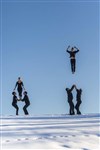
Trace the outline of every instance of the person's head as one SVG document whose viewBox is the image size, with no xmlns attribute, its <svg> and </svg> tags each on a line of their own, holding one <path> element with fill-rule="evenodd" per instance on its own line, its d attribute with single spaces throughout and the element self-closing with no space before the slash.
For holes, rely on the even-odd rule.
<svg viewBox="0 0 100 150">
<path fill-rule="evenodd" d="M 74 51 L 74 47 L 73 48 L 72 46 L 71 51 Z"/>
<path fill-rule="evenodd" d="M 67 88 L 64 90 L 68 91 L 71 89 Z"/>
<path fill-rule="evenodd" d="M 18 81 L 19 80 L 22 78 L 18 77 Z"/>
<path fill-rule="evenodd" d="M 27 95 L 27 91 L 23 91 L 25 92 L 22 94 Z"/>
<path fill-rule="evenodd" d="M 82 93 L 82 89 L 80 89 L 82 88 L 78 89 L 78 92 Z"/>
<path fill-rule="evenodd" d="M 16 95 L 16 92 L 12 92 L 12 95 Z"/>
</svg>

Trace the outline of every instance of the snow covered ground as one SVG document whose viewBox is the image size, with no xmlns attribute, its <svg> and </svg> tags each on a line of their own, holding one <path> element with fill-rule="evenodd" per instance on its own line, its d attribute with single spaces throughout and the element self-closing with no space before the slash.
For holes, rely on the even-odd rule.
<svg viewBox="0 0 100 150">
<path fill-rule="evenodd" d="M 58 149 L 66 149 L 92 150 L 99 150 L 100 143 L 100 137 L 99 126 L 100 126 L 99 122 L 99 118 L 100 118 L 99 114 L 89 114 L 85 115 L 77 115 L 73 116 L 65 115 L 54 115 L 34 116 L 17 116 L 19 117 L 13 116 L 5 116 L 1 117 L 0 121 L 1 123 L 0 127 L 1 135 L 1 149 Z"/>
</svg>

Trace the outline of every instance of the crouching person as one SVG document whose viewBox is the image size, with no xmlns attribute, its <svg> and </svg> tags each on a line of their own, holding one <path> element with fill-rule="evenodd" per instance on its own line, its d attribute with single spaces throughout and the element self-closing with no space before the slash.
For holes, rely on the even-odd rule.
<svg viewBox="0 0 100 150">
<path fill-rule="evenodd" d="M 24 94 L 24 97 L 21 101 L 25 102 L 25 104 L 23 108 L 23 110 L 25 114 L 25 115 L 29 115 L 28 110 L 27 112 L 27 108 L 30 104 L 30 102 L 26 91 L 22 94 Z"/>
</svg>

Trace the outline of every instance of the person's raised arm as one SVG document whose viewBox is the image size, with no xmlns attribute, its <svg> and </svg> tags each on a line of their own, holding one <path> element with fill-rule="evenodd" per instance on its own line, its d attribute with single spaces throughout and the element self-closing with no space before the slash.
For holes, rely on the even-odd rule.
<svg viewBox="0 0 100 150">
<path fill-rule="evenodd" d="M 69 45 L 66 50 L 66 52 L 68 52 L 69 54 L 70 50 L 69 52 L 70 45 Z"/>
<path fill-rule="evenodd" d="M 74 86 L 77 91 L 77 88 L 75 84 Z"/>
<path fill-rule="evenodd" d="M 73 84 L 70 90 L 72 91 L 74 89 L 74 85 Z"/>
<path fill-rule="evenodd" d="M 75 51 L 76 53 L 79 52 L 79 49 L 75 46 L 73 47 L 77 50 Z"/>
</svg>

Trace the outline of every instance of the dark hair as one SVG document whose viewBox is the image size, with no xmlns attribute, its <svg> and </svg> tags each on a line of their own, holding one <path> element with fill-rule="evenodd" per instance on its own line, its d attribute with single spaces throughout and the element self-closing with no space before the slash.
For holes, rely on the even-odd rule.
<svg viewBox="0 0 100 150">
<path fill-rule="evenodd" d="M 17 78 L 20 80 L 20 77 Z"/>
<path fill-rule="evenodd" d="M 12 95 L 16 94 L 16 92 L 12 92 Z"/>
<path fill-rule="evenodd" d="M 27 94 L 27 91 L 24 91 L 24 94 Z"/>
<path fill-rule="evenodd" d="M 68 88 L 64 89 L 67 91 L 70 89 Z"/>
</svg>

